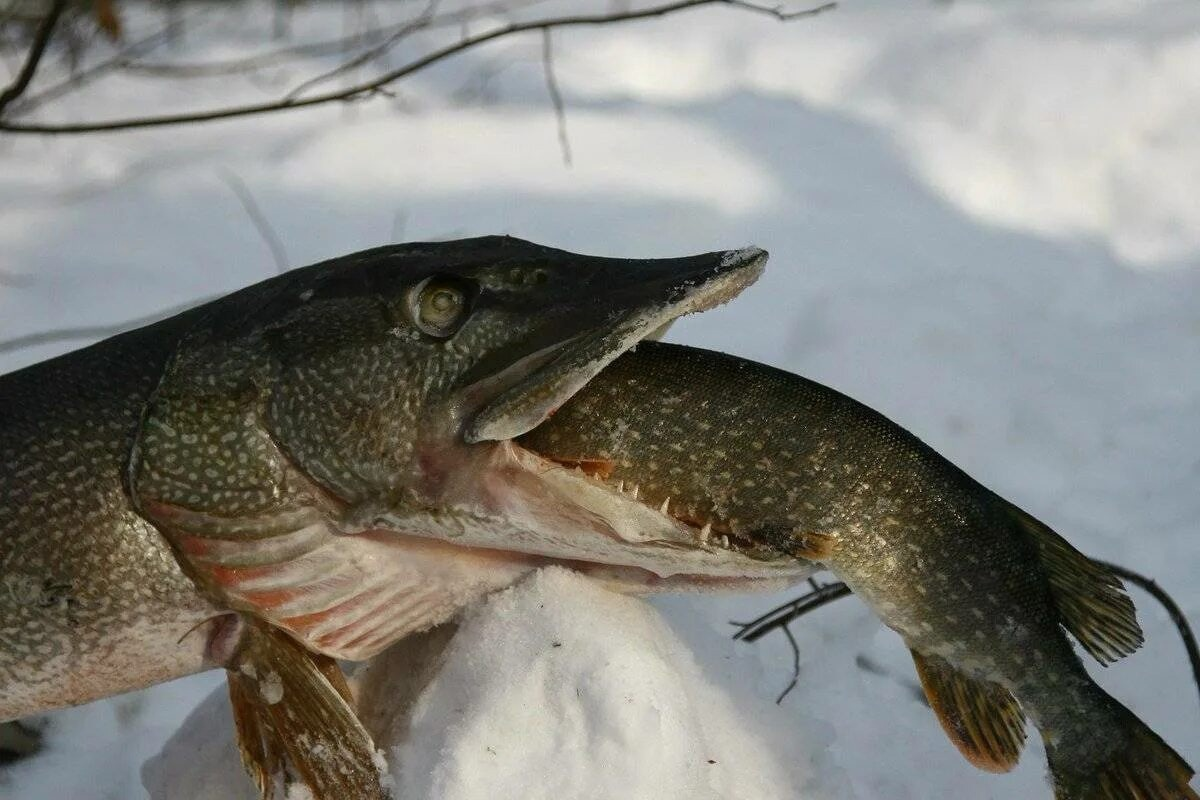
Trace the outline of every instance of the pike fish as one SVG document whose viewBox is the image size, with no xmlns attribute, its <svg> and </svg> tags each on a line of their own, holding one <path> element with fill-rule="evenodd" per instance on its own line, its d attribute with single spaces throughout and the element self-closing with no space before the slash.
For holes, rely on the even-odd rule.
<svg viewBox="0 0 1200 800">
<path fill-rule="evenodd" d="M 212 667 L 226 667 L 243 757 L 264 798 L 289 781 L 304 781 L 318 798 L 384 798 L 372 743 L 354 714 L 336 659 L 365 660 L 406 635 L 448 620 L 466 605 L 545 564 L 564 564 L 630 592 L 786 585 L 813 569 L 782 552 L 765 559 L 701 539 L 697 530 L 513 443 L 621 353 L 675 317 L 727 301 L 759 276 L 767 254 L 756 247 L 676 259 L 628 260 L 582 256 L 503 236 L 451 242 L 389 246 L 298 269 L 163 321 L 0 378 L 0 721 L 126 691 Z"/>
<path fill-rule="evenodd" d="M 1082 554 L 1046 525 L 981 485 L 910 433 L 871 409 L 831 389 L 792 374 L 722 354 L 647 341 L 615 361 L 542 425 L 518 440 L 521 444 L 606 488 L 636 499 L 666 519 L 684 522 L 702 539 L 754 558 L 771 559 L 781 552 L 826 566 L 859 595 L 908 644 L 928 700 L 948 736 L 970 762 L 986 771 L 1008 771 L 1018 762 L 1028 715 L 1045 741 L 1054 793 L 1061 800 L 1198 800 L 1189 783 L 1194 771 L 1162 739 L 1090 678 L 1065 632 L 1104 665 L 1134 651 L 1143 642 L 1132 604 L 1117 576 Z"/>
</svg>

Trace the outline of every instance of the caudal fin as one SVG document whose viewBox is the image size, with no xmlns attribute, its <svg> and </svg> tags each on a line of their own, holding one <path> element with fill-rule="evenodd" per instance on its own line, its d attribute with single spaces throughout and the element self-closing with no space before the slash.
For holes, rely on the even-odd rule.
<svg viewBox="0 0 1200 800">
<path fill-rule="evenodd" d="M 1073 752 L 1066 742 L 1058 746 L 1047 740 L 1047 752 L 1056 800 L 1200 800 L 1200 795 L 1188 785 L 1195 772 L 1177 753 L 1133 714 L 1120 705 L 1114 734 L 1090 740 L 1097 746 L 1111 745 L 1114 740 L 1121 742 L 1097 763 L 1095 758 Z"/>
</svg>

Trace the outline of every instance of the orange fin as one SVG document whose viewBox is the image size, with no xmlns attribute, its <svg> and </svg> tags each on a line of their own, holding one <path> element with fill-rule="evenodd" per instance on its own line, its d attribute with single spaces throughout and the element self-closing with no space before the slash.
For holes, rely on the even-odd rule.
<svg viewBox="0 0 1200 800">
<path fill-rule="evenodd" d="M 260 798 L 268 800 L 275 794 L 276 776 L 282 774 L 283 755 L 281 745 L 266 716 L 260 717 L 256 710 L 257 706 L 245 682 L 233 673 L 229 673 L 227 681 L 235 726 L 236 738 L 243 765 L 258 790 Z"/>
<path fill-rule="evenodd" d="M 1015 506 L 1008 504 L 1011 512 L 1026 533 L 1037 544 L 1056 604 L 1062 616 L 1063 625 L 1099 663 L 1107 665 L 1137 650 L 1145 639 L 1137 621 L 1134 605 L 1117 576 L 1078 551 L 1049 527 Z"/>
<path fill-rule="evenodd" d="M 348 701 L 349 689 L 334 660 L 308 651 L 288 635 L 257 619 L 247 619 L 240 647 L 227 671 L 241 755 L 264 800 L 272 800 L 281 785 L 285 791 L 293 773 L 307 786 L 314 800 L 387 800 L 388 796 L 377 760 L 374 744 Z"/>
<path fill-rule="evenodd" d="M 949 738 L 970 763 L 983 770 L 997 773 L 1010 771 L 1017 764 L 1025 739 L 1025 717 L 1016 700 L 1007 690 L 997 684 L 967 676 L 941 658 L 911 651 L 918 674 L 931 707 Z"/>
</svg>

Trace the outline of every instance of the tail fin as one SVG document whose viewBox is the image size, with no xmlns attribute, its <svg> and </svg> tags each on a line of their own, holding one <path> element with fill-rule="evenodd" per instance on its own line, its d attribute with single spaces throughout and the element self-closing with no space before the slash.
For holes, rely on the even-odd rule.
<svg viewBox="0 0 1200 800">
<path fill-rule="evenodd" d="M 1057 745 L 1049 741 L 1045 742 L 1056 800 L 1200 800 L 1200 795 L 1188 785 L 1195 772 L 1177 753 L 1133 714 L 1115 701 L 1110 701 L 1116 708 L 1116 728 L 1111 735 L 1090 739 L 1091 743 L 1109 744 L 1120 741 L 1100 762 L 1075 755 L 1064 741 Z"/>
</svg>

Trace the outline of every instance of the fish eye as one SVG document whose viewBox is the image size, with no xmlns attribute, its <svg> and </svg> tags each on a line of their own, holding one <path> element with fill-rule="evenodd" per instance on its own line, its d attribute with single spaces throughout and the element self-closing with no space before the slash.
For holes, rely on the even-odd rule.
<svg viewBox="0 0 1200 800">
<path fill-rule="evenodd" d="M 437 276 L 426 279 L 415 286 L 410 295 L 410 314 L 415 325 L 425 334 L 439 338 L 446 338 L 453 335 L 461 326 L 467 316 L 468 308 L 468 295 L 461 283 L 453 279 Z"/>
</svg>

